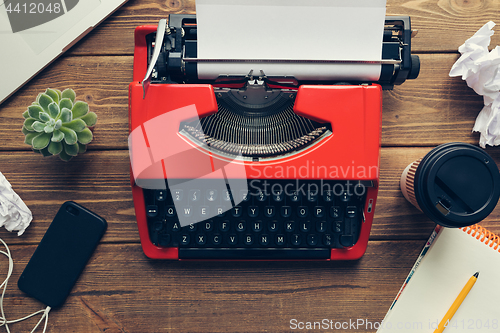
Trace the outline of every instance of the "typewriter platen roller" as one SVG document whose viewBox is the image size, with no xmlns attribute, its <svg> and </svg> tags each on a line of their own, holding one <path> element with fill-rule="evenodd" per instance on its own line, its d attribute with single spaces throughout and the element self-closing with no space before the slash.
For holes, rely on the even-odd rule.
<svg viewBox="0 0 500 333">
<path fill-rule="evenodd" d="M 249 78 L 263 78 L 273 83 L 280 83 L 284 85 L 296 86 L 300 84 L 332 84 L 339 83 L 334 80 L 321 82 L 317 80 L 309 81 L 298 81 L 292 72 L 279 77 L 268 77 L 263 73 L 257 70 L 250 72 L 246 77 L 240 76 L 233 76 L 222 73 L 217 77 L 210 78 L 210 80 L 199 80 L 198 75 L 198 62 L 224 62 L 228 63 L 241 62 L 251 62 L 255 60 L 213 59 L 197 59 L 197 36 L 196 15 L 179 15 L 175 14 L 169 16 L 169 24 L 165 26 L 164 32 L 159 39 L 161 43 L 157 59 L 152 67 L 151 78 L 151 83 L 206 83 L 213 84 L 246 83 Z M 387 16 L 385 22 L 383 37 L 381 69 L 379 79 L 373 83 L 377 83 L 385 89 L 392 89 L 394 85 L 402 84 L 406 79 L 414 79 L 418 76 L 420 67 L 419 57 L 411 54 L 411 37 L 417 33 L 411 29 L 409 16 Z M 309 63 L 373 63 L 378 61 L 370 59 L 363 61 L 331 60 L 271 60 L 265 59 L 265 52 L 260 62 L 284 63 L 289 62 L 300 64 Z M 148 58 L 147 63 L 149 67 L 153 58 L 156 33 L 146 35 Z M 345 81 L 340 83 L 360 84 L 368 82 Z"/>
<path fill-rule="evenodd" d="M 129 86 L 130 116 L 131 181 L 141 242 L 146 255 L 153 258 L 176 259 L 316 259 L 347 260 L 360 258 L 365 252 L 372 223 L 378 189 L 382 91 L 419 75 L 419 58 L 411 53 L 411 30 L 409 17 L 386 17 L 380 74 L 378 81 L 303 80 L 288 72 L 278 76 L 268 76 L 259 68 L 240 75 L 221 73 L 217 77 L 198 79 L 198 63 L 206 61 L 232 63 L 231 59 L 197 59 L 197 28 L 195 15 L 170 15 L 168 25 L 164 19 L 159 25 L 138 27 L 135 33 L 134 80 Z M 324 60 L 325 65 L 348 63 L 344 60 Z M 284 62 L 288 60 L 266 60 L 263 53 L 263 62 Z M 189 181 L 203 179 L 195 185 Z"/>
</svg>

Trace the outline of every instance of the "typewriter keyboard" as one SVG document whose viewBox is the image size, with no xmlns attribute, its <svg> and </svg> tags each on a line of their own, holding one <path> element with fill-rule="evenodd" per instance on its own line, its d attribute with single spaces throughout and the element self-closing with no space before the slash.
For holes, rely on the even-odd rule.
<svg viewBox="0 0 500 333">
<path fill-rule="evenodd" d="M 179 247 L 179 259 L 325 259 L 330 258 L 332 248 L 341 248 L 353 246 L 357 241 L 363 221 L 363 210 L 365 205 L 366 191 L 365 185 L 358 182 L 314 180 L 248 180 L 248 190 L 231 192 L 231 189 L 222 190 L 180 189 L 155 190 L 143 189 L 150 237 L 153 244 L 162 247 Z M 192 219 L 193 223 L 181 227 L 179 213 L 185 219 Z"/>
</svg>

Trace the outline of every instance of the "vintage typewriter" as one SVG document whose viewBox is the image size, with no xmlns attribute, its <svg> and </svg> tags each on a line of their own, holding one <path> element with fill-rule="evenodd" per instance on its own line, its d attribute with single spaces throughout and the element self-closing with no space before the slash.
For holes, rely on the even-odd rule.
<svg viewBox="0 0 500 333">
<path fill-rule="evenodd" d="M 169 15 L 169 21 L 161 20 L 159 26 L 139 26 L 135 31 L 134 74 L 129 89 L 131 180 L 135 210 L 142 247 L 147 257 L 169 259 L 237 259 L 266 260 L 299 259 L 348 260 L 360 258 L 365 252 L 373 219 L 379 182 L 379 160 L 381 128 L 382 91 L 419 75 L 419 58 L 411 53 L 411 30 L 409 17 L 386 17 L 383 41 L 380 77 L 376 82 L 302 80 L 290 75 L 269 77 L 262 71 L 250 71 L 244 75 L 221 74 L 214 79 L 198 78 L 198 65 L 204 59 L 197 59 L 197 28 L 195 15 Z"/>
</svg>

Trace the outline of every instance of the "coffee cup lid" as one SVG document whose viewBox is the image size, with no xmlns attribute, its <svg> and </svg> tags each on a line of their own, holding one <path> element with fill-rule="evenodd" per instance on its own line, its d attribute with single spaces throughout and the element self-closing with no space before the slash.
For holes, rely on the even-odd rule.
<svg viewBox="0 0 500 333">
<path fill-rule="evenodd" d="M 462 227 L 477 223 L 487 217 L 495 207 L 500 197 L 500 174 L 495 162 L 486 152 L 478 147 L 464 143 L 454 142 L 441 145 L 435 148 L 422 159 L 415 173 L 414 191 L 419 206 L 425 214 L 435 222 L 446 227 Z"/>
</svg>

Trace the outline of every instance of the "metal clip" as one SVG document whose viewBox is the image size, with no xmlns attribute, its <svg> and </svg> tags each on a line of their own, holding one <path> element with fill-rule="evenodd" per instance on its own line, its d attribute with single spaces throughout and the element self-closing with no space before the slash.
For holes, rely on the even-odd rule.
<svg viewBox="0 0 500 333">
<path fill-rule="evenodd" d="M 249 81 L 253 81 L 253 70 L 252 68 L 246 76 L 249 80 Z"/>
</svg>

